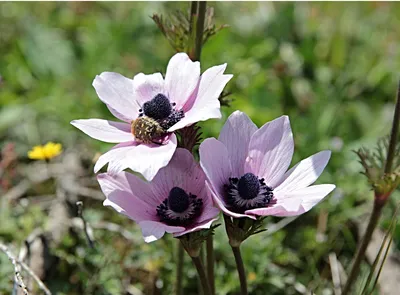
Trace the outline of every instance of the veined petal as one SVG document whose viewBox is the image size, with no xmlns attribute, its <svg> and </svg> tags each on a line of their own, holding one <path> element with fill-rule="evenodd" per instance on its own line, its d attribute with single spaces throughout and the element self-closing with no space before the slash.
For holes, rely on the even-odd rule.
<svg viewBox="0 0 400 295">
<path fill-rule="evenodd" d="M 108 168 L 108 172 L 111 174 L 115 174 L 128 168 L 143 175 L 148 181 L 151 181 L 160 169 L 168 164 L 175 151 L 177 143 L 176 137 L 173 133 L 168 141 L 165 145 L 151 144 L 146 144 L 135 142 L 122 143 L 117 145 L 112 149 L 106 153 L 100 156 L 94 168 L 96 174 L 105 164 L 109 163 Z"/>
<path fill-rule="evenodd" d="M 224 187 L 228 182 L 230 177 L 232 177 L 232 172 L 231 165 L 227 150 L 224 144 L 214 138 L 208 138 L 201 144 L 199 148 L 200 160 L 200 164 L 210 183 L 215 191 L 219 196 L 223 196 L 224 192 Z"/>
<path fill-rule="evenodd" d="M 134 96 L 133 89 L 133 81 L 117 73 L 111 72 L 104 72 L 94 78 L 93 85 L 99 97 L 107 106 L 112 114 L 116 117 L 126 122 L 130 122 L 137 117 L 140 107 Z"/>
<path fill-rule="evenodd" d="M 250 140 L 253 134 L 257 131 L 257 127 L 251 120 L 247 115 L 239 111 L 235 111 L 230 115 L 222 129 L 218 139 L 220 141 L 224 144 L 228 151 L 232 168 L 232 173 L 237 177 L 241 177 L 244 173 L 244 167 L 246 158 L 248 154 L 248 148 Z"/>
<path fill-rule="evenodd" d="M 170 233 L 175 233 L 184 231 L 185 229 L 184 227 L 170 226 L 164 224 L 160 222 L 154 221 L 141 221 L 143 222 L 139 222 L 139 226 L 140 226 L 142 230 L 142 234 L 146 243 L 149 243 L 159 239 L 162 238 L 165 233 L 165 232 Z"/>
<path fill-rule="evenodd" d="M 158 205 L 166 198 L 173 187 L 179 187 L 196 196 L 203 199 L 206 197 L 204 187 L 205 175 L 199 164 L 195 160 L 192 154 L 187 149 L 177 148 L 172 158 L 166 167 L 160 169 L 152 181 L 154 191 L 154 195 L 158 196 Z M 205 203 L 208 200 L 204 200 Z"/>
<path fill-rule="evenodd" d="M 184 231 L 175 233 L 173 235 L 174 237 L 178 237 L 186 234 L 204 229 L 209 229 L 214 221 L 215 221 L 219 218 L 214 218 L 204 222 L 198 223 L 193 227 L 185 229 Z"/>
<path fill-rule="evenodd" d="M 303 160 L 297 164 L 284 174 L 279 186 L 277 186 L 275 191 L 279 191 L 288 192 L 292 191 L 309 186 L 310 184 L 314 183 L 321 174 L 326 166 L 330 158 L 331 154 L 330 150 L 326 150 L 315 154 Z"/>
<path fill-rule="evenodd" d="M 232 75 L 224 75 L 223 73 L 226 68 L 226 64 L 215 66 L 206 70 L 201 77 L 198 87 L 186 103 L 184 107 L 185 117 L 180 121 L 169 129 L 170 132 L 177 130 L 197 122 L 207 120 L 211 118 L 221 118 L 220 103 L 218 99 L 228 81 L 234 76 Z"/>
<path fill-rule="evenodd" d="M 133 90 L 135 98 L 140 106 L 140 109 L 144 103 L 154 98 L 158 94 L 165 94 L 164 81 L 161 73 L 156 73 L 148 75 L 142 73 L 138 73 L 140 74 L 135 75 L 133 79 Z"/>
<path fill-rule="evenodd" d="M 200 63 L 191 61 L 186 53 L 176 53 L 170 60 L 168 64 L 165 79 L 165 85 L 166 91 L 171 102 L 176 102 L 176 109 L 181 109 L 190 96 L 193 92 L 198 84 L 200 77 Z"/>
<path fill-rule="evenodd" d="M 246 213 L 251 214 L 262 216 L 270 215 L 277 216 L 294 216 L 302 214 L 307 212 L 317 204 L 335 188 L 335 185 L 329 184 L 321 184 L 299 189 L 286 193 L 278 198 L 278 204 L 271 206 L 273 207 L 255 209 L 246 211 Z"/>
<path fill-rule="evenodd" d="M 144 220 L 155 220 L 155 211 L 153 206 L 143 201 L 139 196 L 144 196 L 145 192 L 138 194 L 133 193 L 129 188 L 125 173 L 124 171 L 121 174 L 112 176 L 105 173 L 98 175 L 97 179 L 103 192 L 107 197 L 103 204 L 105 206 L 112 206 L 116 211 L 125 215 L 137 222 Z"/>
<path fill-rule="evenodd" d="M 84 119 L 78 120 L 71 121 L 71 124 L 85 133 L 91 137 L 98 140 L 111 143 L 115 143 L 126 142 L 134 140 L 134 138 L 131 132 L 131 128 L 129 124 L 125 123 L 116 122 L 99 119 Z"/>
<path fill-rule="evenodd" d="M 289 166 L 293 155 L 294 147 L 293 137 L 290 125 L 289 118 L 286 116 L 282 116 L 264 125 L 254 133 L 250 141 L 248 157 L 245 164 L 245 172 L 251 172 L 261 178 L 264 178 L 266 184 L 275 188 L 276 184 L 279 182 Z"/>
</svg>

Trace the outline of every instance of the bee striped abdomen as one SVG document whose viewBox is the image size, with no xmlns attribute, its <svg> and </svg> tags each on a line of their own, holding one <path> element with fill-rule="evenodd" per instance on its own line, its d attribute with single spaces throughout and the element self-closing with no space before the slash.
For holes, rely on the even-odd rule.
<svg viewBox="0 0 400 295">
<path fill-rule="evenodd" d="M 157 121 L 151 118 L 146 116 L 142 116 L 131 122 L 131 131 L 137 141 L 140 141 L 144 143 L 151 143 L 155 142 L 155 140 L 161 137 L 165 132 L 165 131 Z"/>
</svg>

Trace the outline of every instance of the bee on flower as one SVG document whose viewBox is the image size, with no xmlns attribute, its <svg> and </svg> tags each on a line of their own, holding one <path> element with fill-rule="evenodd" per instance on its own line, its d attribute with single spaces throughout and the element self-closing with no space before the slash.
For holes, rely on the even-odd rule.
<svg viewBox="0 0 400 295">
<path fill-rule="evenodd" d="M 169 61 L 164 79 L 161 73 L 146 75 L 142 73 L 135 75 L 132 80 L 117 73 L 107 72 L 102 73 L 94 79 L 93 85 L 101 101 L 105 103 L 112 114 L 123 122 L 116 122 L 98 119 L 73 120 L 71 124 L 93 138 L 110 143 L 118 143 L 111 150 L 100 156 L 94 168 L 96 173 L 105 165 L 108 164 L 108 173 L 116 174 L 128 168 L 143 175 L 150 182 L 160 169 L 169 163 L 177 147 L 176 131 L 200 121 L 204 121 L 213 118 L 221 118 L 219 97 L 224 87 L 233 76 L 225 73 L 226 64 L 211 67 L 201 74 L 200 69 L 200 63 L 191 61 L 186 53 L 177 53 Z"/>
<path fill-rule="evenodd" d="M 48 161 L 62 153 L 62 145 L 59 143 L 49 142 L 44 145 L 41 145 L 35 146 L 28 152 L 28 156 L 30 159 L 37 160 L 44 160 Z"/>
</svg>

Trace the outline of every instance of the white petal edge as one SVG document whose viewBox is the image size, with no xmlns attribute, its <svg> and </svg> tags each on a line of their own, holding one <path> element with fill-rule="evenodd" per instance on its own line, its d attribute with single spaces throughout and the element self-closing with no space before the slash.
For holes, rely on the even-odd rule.
<svg viewBox="0 0 400 295">
<path fill-rule="evenodd" d="M 74 126 L 86 134 L 95 139 L 106 142 L 111 143 L 117 143 L 130 141 L 135 140 L 131 132 L 131 128 L 129 124 L 125 123 L 109 121 L 100 119 L 82 119 L 80 120 L 74 120 L 69 123 Z"/>
</svg>

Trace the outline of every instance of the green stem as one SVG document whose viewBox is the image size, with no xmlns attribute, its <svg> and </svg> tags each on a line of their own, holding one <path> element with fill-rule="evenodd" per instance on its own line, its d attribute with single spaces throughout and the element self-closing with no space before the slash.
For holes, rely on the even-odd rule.
<svg viewBox="0 0 400 295">
<path fill-rule="evenodd" d="M 198 16 L 196 27 L 196 33 L 195 42 L 194 55 L 193 57 L 195 61 L 199 61 L 201 56 L 201 52 L 203 43 L 203 39 L 204 27 L 206 10 L 207 2 L 205 1 L 200 1 L 199 3 Z"/>
<path fill-rule="evenodd" d="M 366 251 L 373 234 L 374 230 L 377 226 L 383 207 L 383 203 L 375 202 L 371 216 L 365 233 L 356 255 L 356 256 L 344 288 L 342 294 L 343 295 L 349 294 L 352 286 L 356 280 L 359 273 L 359 269 L 362 262 L 365 256 Z"/>
<path fill-rule="evenodd" d="M 209 285 L 204 267 L 202 262 L 200 256 L 194 256 L 196 257 L 191 257 L 193 262 L 195 266 L 202 285 L 203 290 L 204 294 L 211 294 L 210 286 Z"/>
<path fill-rule="evenodd" d="M 177 240 L 178 244 L 178 256 L 176 272 L 176 295 L 181 295 L 182 293 L 182 288 L 183 274 L 184 254 L 184 248 L 182 244 L 181 244 L 179 240 Z"/>
<path fill-rule="evenodd" d="M 213 239 L 213 235 L 211 235 L 207 238 L 206 242 L 207 264 L 207 274 L 211 290 L 211 295 L 215 295 L 215 282 L 214 277 L 215 279 L 214 272 L 214 258 Z"/>
<path fill-rule="evenodd" d="M 397 137 L 399 132 L 400 116 L 400 83 L 398 89 L 397 94 L 397 98 L 394 116 L 393 120 L 391 133 L 388 151 L 384 172 L 386 173 L 390 173 L 392 169 L 392 165 L 395 154 L 397 142 Z"/>
<path fill-rule="evenodd" d="M 238 247 L 233 247 L 234 246 L 231 247 L 235 258 L 237 269 L 240 281 L 241 291 L 241 295 L 247 295 L 248 293 L 247 288 L 247 284 L 245 270 L 243 262 L 241 255 L 240 248 Z"/>
</svg>

